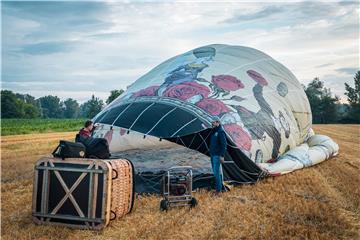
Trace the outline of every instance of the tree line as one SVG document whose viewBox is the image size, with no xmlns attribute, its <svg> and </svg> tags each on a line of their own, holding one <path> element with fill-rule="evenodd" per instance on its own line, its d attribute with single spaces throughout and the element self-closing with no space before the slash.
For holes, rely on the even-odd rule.
<svg viewBox="0 0 360 240">
<path fill-rule="evenodd" d="M 360 70 L 354 75 L 354 87 L 351 87 L 349 84 L 345 83 L 345 94 L 347 98 L 348 103 L 344 104 L 340 103 L 338 96 L 333 96 L 329 88 L 324 87 L 324 82 L 318 78 L 314 78 L 307 86 L 303 86 L 311 107 L 313 120 L 313 123 L 317 124 L 340 123 L 360 123 Z"/>
<path fill-rule="evenodd" d="M 80 105 L 75 99 L 69 98 L 63 101 L 61 101 L 59 97 L 50 95 L 42 97 L 36 99 L 32 96 L 28 94 L 23 94 L 15 93 L 9 90 L 1 90 L 1 118 L 93 118 L 104 107 L 105 103 L 100 99 L 92 95 L 91 99 Z M 109 96 L 106 101 L 106 105 L 111 102 L 123 92 L 123 89 L 111 91 Z"/>
<path fill-rule="evenodd" d="M 1 117 L 4 118 L 92 118 L 104 107 L 105 103 L 101 100 L 93 95 L 91 99 L 82 104 L 71 98 L 62 101 L 56 96 L 49 95 L 36 99 L 32 96 L 28 94 L 24 94 L 14 93 L 8 90 L 1 90 Z M 313 119 L 313 123 L 327 124 L 328 123 L 360 123 L 360 70 L 354 76 L 354 88 L 345 82 L 345 94 L 349 103 L 344 104 L 340 103 L 338 97 L 333 95 L 330 89 L 325 87 L 323 82 L 318 78 L 314 78 L 307 86 L 303 86 L 311 107 Z M 110 103 L 123 92 L 123 89 L 110 91 L 110 96 L 106 99 L 106 104 Z"/>
</svg>

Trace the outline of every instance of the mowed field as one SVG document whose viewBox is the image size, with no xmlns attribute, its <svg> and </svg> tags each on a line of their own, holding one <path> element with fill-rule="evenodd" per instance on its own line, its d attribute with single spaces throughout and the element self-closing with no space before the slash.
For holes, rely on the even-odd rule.
<svg viewBox="0 0 360 240">
<path fill-rule="evenodd" d="M 61 227 L 35 225 L 32 220 L 31 211 L 33 165 L 40 157 L 49 154 L 55 147 L 60 139 L 73 139 L 74 132 L 5 136 L 1 140 L 1 202 L 1 231 L 2 239 L 162 239 L 360 239 L 360 125 L 314 125 L 315 133 L 329 135 L 340 144 L 340 152 L 338 156 L 316 166 L 294 172 L 280 177 L 268 178 L 256 184 L 237 187 L 219 197 L 213 197 L 207 190 L 194 193 L 200 204 L 194 209 L 173 209 L 165 213 L 159 211 L 160 196 L 138 196 L 132 213 L 119 220 L 111 222 L 110 226 L 102 231 L 75 230 Z"/>
</svg>

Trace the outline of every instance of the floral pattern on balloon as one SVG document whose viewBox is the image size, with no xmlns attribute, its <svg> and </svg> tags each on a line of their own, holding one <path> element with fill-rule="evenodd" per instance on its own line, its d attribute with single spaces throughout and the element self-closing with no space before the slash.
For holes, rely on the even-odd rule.
<svg viewBox="0 0 360 240">
<path fill-rule="evenodd" d="M 230 135 L 237 147 L 238 147 L 243 150 L 250 151 L 252 144 L 252 140 L 250 134 L 247 132 L 240 126 L 236 124 L 232 123 L 233 124 L 227 124 L 223 125 L 224 128 L 226 132 Z"/>
<path fill-rule="evenodd" d="M 173 85 L 169 87 L 164 91 L 163 96 L 168 97 L 176 98 L 184 101 L 196 95 L 201 95 L 203 99 L 204 98 L 207 98 L 210 93 L 210 91 L 208 87 L 195 82 L 186 82 L 177 85 Z"/>
<path fill-rule="evenodd" d="M 243 83 L 236 77 L 231 75 L 213 75 L 211 81 L 210 86 L 213 92 L 211 96 L 217 98 L 221 95 L 223 97 L 231 93 L 229 92 L 231 91 L 235 91 L 237 90 L 245 87 Z"/>
<path fill-rule="evenodd" d="M 144 96 L 155 96 L 157 95 L 157 91 L 159 88 L 159 86 L 150 86 L 146 88 L 145 88 L 133 93 L 131 96 L 131 98 L 134 98 Z"/>
<path fill-rule="evenodd" d="M 112 140 L 113 134 L 113 129 L 109 129 L 111 130 L 107 131 L 104 137 L 108 142 L 110 144 Z"/>
<path fill-rule="evenodd" d="M 249 76 L 256 82 L 260 85 L 263 86 L 267 86 L 268 84 L 267 80 L 259 73 L 257 71 L 253 70 L 248 70 L 247 72 L 248 76 Z"/>
<path fill-rule="evenodd" d="M 210 114 L 214 116 L 217 116 L 223 113 L 229 112 L 230 110 L 223 102 L 217 99 L 211 98 L 205 98 L 196 103 L 196 107 L 197 106 L 201 108 Z"/>
<path fill-rule="evenodd" d="M 126 135 L 124 134 L 128 131 L 124 128 L 120 128 L 120 134 L 121 136 Z"/>
<path fill-rule="evenodd" d="M 234 91 L 244 87 L 244 85 L 240 80 L 233 76 L 229 75 L 218 75 L 216 76 L 212 76 L 212 80 L 211 80 L 214 85 L 219 88 L 226 91 Z"/>
</svg>

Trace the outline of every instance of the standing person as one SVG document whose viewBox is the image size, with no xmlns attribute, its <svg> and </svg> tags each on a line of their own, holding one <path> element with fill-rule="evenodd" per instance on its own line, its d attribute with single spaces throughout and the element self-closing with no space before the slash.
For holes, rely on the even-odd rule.
<svg viewBox="0 0 360 240">
<path fill-rule="evenodd" d="M 220 170 L 220 164 L 225 162 L 224 161 L 224 156 L 226 151 L 227 143 L 226 136 L 219 117 L 215 116 L 214 118 L 213 116 L 212 124 L 213 128 L 210 137 L 210 152 L 212 168 L 214 174 L 216 185 L 216 194 L 219 194 L 222 190 L 223 185 L 222 180 L 222 176 Z"/>
</svg>

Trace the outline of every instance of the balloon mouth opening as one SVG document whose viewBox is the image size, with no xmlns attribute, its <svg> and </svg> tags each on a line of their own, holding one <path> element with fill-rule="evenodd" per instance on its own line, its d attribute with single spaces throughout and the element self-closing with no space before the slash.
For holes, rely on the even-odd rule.
<svg viewBox="0 0 360 240">
<path fill-rule="evenodd" d="M 148 96 L 127 100 L 118 105 L 104 110 L 93 119 L 94 123 L 99 123 L 105 126 L 112 126 L 121 128 L 124 134 L 127 132 L 131 133 L 133 131 L 144 135 L 138 141 L 146 141 L 146 136 L 150 136 L 176 143 L 190 149 L 195 150 L 206 155 L 210 155 L 209 148 L 209 143 L 213 116 L 193 104 L 175 99 L 171 98 L 150 97 Z M 225 158 L 227 163 L 224 167 L 224 178 L 246 183 L 253 182 L 261 175 L 262 170 L 243 153 L 242 150 L 235 146 L 231 139 L 227 136 L 228 144 L 228 148 Z M 247 172 L 255 173 L 249 175 Z"/>
<path fill-rule="evenodd" d="M 126 129 L 127 133 L 133 131 L 139 132 L 145 136 L 149 135 L 163 139 L 170 138 L 174 138 L 189 135 L 200 132 L 211 127 L 212 116 L 192 104 L 177 100 L 166 98 L 140 97 L 133 100 L 125 102 L 118 106 L 107 109 L 98 115 L 94 120 L 96 123 L 119 127 Z"/>
</svg>

